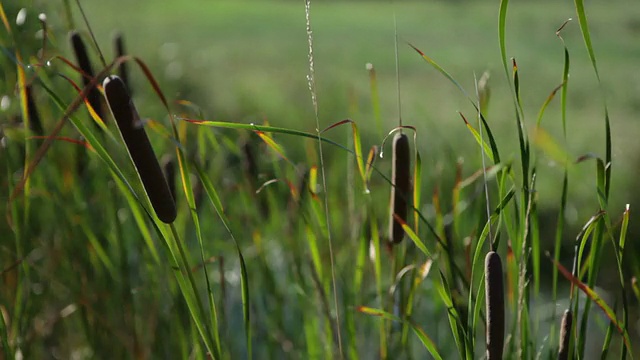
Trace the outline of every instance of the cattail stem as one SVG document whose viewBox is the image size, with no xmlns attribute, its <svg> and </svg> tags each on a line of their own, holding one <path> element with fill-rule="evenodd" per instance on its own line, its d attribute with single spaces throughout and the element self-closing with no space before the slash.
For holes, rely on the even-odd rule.
<svg viewBox="0 0 640 360">
<path fill-rule="evenodd" d="M 485 263 L 486 318 L 487 322 L 486 338 L 487 354 L 487 360 L 501 360 L 503 355 L 505 324 L 504 318 L 505 314 L 503 274 L 502 263 L 499 255 L 495 251 L 490 251 L 486 256 Z"/>
<path fill-rule="evenodd" d="M 394 214 L 405 222 L 407 221 L 408 203 L 411 185 L 410 162 L 410 153 L 409 140 L 406 134 L 396 133 L 393 140 L 392 175 L 392 184 L 390 200 L 390 213 L 389 236 L 390 241 L 395 244 L 400 243 L 404 236 L 404 231 L 401 224 L 394 219 Z"/>
<path fill-rule="evenodd" d="M 105 79 L 103 85 L 107 102 L 119 129 L 126 146 L 154 210 L 159 219 L 165 223 L 171 223 L 175 220 L 177 213 L 175 202 L 161 168 L 154 153 L 139 116 L 123 81 L 118 76 L 110 76 Z"/>
</svg>

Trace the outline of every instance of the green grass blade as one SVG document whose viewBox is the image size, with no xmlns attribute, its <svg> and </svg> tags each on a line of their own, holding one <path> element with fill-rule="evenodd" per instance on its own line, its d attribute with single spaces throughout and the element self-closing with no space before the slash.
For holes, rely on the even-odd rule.
<svg viewBox="0 0 640 360">
<path fill-rule="evenodd" d="M 509 77 L 509 73 L 507 61 L 506 48 L 506 22 L 509 0 L 501 0 L 499 10 L 499 23 L 498 27 L 499 35 L 499 43 L 501 58 L 506 76 Z"/>
<path fill-rule="evenodd" d="M 579 289 L 604 312 L 605 316 L 611 321 L 618 333 L 621 334 L 626 347 L 631 353 L 631 342 L 627 330 L 621 326 L 614 312 L 598 294 L 587 285 L 581 281 L 559 263 L 554 261 L 554 260 L 547 251 L 548 257 L 559 270 L 566 279 Z"/>
<path fill-rule="evenodd" d="M 402 227 L 405 232 L 414 243 L 426 256 L 430 258 L 432 257 L 431 253 L 417 235 L 405 221 L 396 214 L 393 214 L 395 221 L 401 224 Z"/>
<path fill-rule="evenodd" d="M 241 267 L 241 285 L 243 313 L 243 319 L 244 323 L 247 352 L 250 359 L 252 354 L 252 335 L 250 304 L 251 302 L 249 288 L 249 280 L 244 257 L 237 241 L 231 230 L 229 221 L 225 213 L 216 190 L 211 181 L 206 175 L 201 167 L 196 164 L 193 164 L 198 174 L 199 179 L 202 183 L 207 195 L 213 206 L 218 216 L 221 220 L 225 228 L 232 238 L 234 242 Z"/>
<path fill-rule="evenodd" d="M 406 320 L 409 324 L 416 335 L 422 343 L 432 356 L 436 359 L 442 360 L 442 357 L 438 351 L 435 344 L 423 330 L 418 326 L 409 320 Z M 402 319 L 383 310 L 373 308 L 364 306 L 357 307 L 357 311 L 368 315 L 375 316 L 383 318 L 387 320 L 398 322 L 406 322 L 402 320 Z"/>
<path fill-rule="evenodd" d="M 422 174 L 422 162 L 420 154 L 418 150 L 417 144 L 415 144 L 415 165 L 414 169 L 413 190 L 413 201 L 414 207 L 419 208 L 421 203 Z M 419 232 L 419 218 L 418 214 L 414 212 L 414 230 L 417 235 Z"/>
</svg>

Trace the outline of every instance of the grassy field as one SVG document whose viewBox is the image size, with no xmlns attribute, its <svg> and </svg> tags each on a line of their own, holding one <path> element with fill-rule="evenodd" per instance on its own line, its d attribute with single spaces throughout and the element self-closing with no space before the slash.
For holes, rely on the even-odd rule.
<svg viewBox="0 0 640 360">
<path fill-rule="evenodd" d="M 29 4 L 25 25 L 15 25 L 17 6 L 0 0 L 9 18 L 2 33 L 3 105 L 2 189 L 2 211 L 0 269 L 2 275 L 0 344 L 4 357 L 119 358 L 262 358 L 477 358 L 485 352 L 485 302 L 482 258 L 490 248 L 500 254 L 505 274 L 506 318 L 505 358 L 556 358 L 560 316 L 567 307 L 574 313 L 572 355 L 581 358 L 628 358 L 639 353 L 623 343 L 637 341 L 638 286 L 632 281 L 640 272 L 633 241 L 640 233 L 625 204 L 635 205 L 640 125 L 635 119 L 638 109 L 640 8 L 629 1 L 587 4 L 589 28 L 601 82 L 596 78 L 573 2 L 513 2 L 506 18 L 506 58 L 516 58 L 525 139 L 520 139 L 510 79 L 503 68 L 499 44 L 499 2 L 313 2 L 311 8 L 318 125 L 308 84 L 309 64 L 304 2 L 284 1 L 85 1 L 81 3 L 107 63 L 113 60 L 112 35 L 122 33 L 129 53 L 145 61 L 177 118 L 170 117 L 144 73 L 130 60 L 132 94 L 158 159 L 171 159 L 175 177 L 164 175 L 176 189 L 177 218 L 164 224 L 156 216 L 135 168 L 110 113 L 105 112 L 106 129 L 98 130 L 81 106 L 41 159 L 36 151 L 45 141 L 28 124 L 37 106 L 47 136 L 78 94 L 60 74 L 80 83 L 80 75 L 55 57 L 59 54 L 76 63 L 66 32 L 79 28 L 96 70 L 103 68 L 75 3 Z M 408 195 L 416 211 L 409 211 L 403 244 L 388 245 L 389 197 L 392 150 L 390 137 L 368 181 L 366 164 L 358 165 L 349 151 L 367 152 L 398 124 L 398 83 L 403 124 L 416 128 L 416 143 L 411 141 L 411 167 L 414 187 Z M 474 79 L 489 71 L 490 103 L 483 111 L 502 158 L 489 174 L 486 205 L 480 148 L 458 111 L 478 130 L 477 112 L 457 87 L 420 56 L 409 43 L 434 59 L 475 99 Z M 573 18 L 561 32 L 570 56 L 570 79 L 566 88 L 566 139 L 563 133 L 561 90 L 548 105 L 541 126 L 553 141 L 534 136 L 538 113 L 551 92 L 563 82 L 564 48 L 555 31 L 569 18 Z M 24 80 L 15 74 L 19 56 L 32 65 L 40 63 L 37 13 L 45 11 L 49 28 L 46 57 L 52 65 L 24 67 Z M 583 266 L 573 272 L 573 284 L 596 289 L 587 297 L 562 276 L 545 255 L 546 251 L 570 270 L 574 258 Z M 322 158 L 313 136 L 320 130 L 349 117 L 362 135 L 356 138 L 347 124 L 326 132 Z M 611 159 L 606 159 L 605 101 L 611 121 Z M 596 168 L 597 158 L 612 162 L 610 182 Z M 20 104 L 26 83 L 34 88 L 36 104 Z M 379 95 L 373 98 L 367 64 L 375 66 Z M 27 183 L 21 183 L 24 168 L 40 162 Z M 487 150 L 484 161 L 492 166 L 498 152 Z M 178 120 L 184 117 L 225 123 L 191 123 Z M 558 155 L 567 152 L 570 163 L 566 169 Z M 399 78 L 394 43 L 397 25 Z M 587 153 L 595 159 L 572 163 Z M 421 167 L 417 166 L 413 151 L 420 153 Z M 602 298 L 607 315 L 595 304 Z M 247 124 L 266 124 L 259 131 Z M 563 188 L 565 169 L 570 183 Z M 532 150 L 523 155 L 522 142 Z"/>
</svg>

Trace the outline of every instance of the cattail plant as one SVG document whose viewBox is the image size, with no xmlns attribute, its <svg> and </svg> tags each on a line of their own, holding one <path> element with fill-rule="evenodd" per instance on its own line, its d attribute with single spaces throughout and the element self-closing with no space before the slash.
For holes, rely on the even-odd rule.
<svg viewBox="0 0 640 360">
<path fill-rule="evenodd" d="M 118 58 L 126 55 L 126 52 L 122 33 L 117 32 L 114 37 L 114 44 L 115 54 L 116 58 Z M 131 85 L 129 79 L 128 70 L 128 66 L 126 62 L 124 62 L 119 65 L 119 75 L 128 90 L 130 95 L 132 94 L 132 90 Z"/>
<path fill-rule="evenodd" d="M 392 183 L 390 201 L 390 213 L 389 236 L 390 241 L 395 244 L 400 243 L 404 236 L 404 231 L 401 224 L 395 219 L 394 215 L 406 222 L 407 218 L 408 202 L 410 194 L 411 181 L 410 166 L 410 150 L 408 137 L 404 134 L 397 132 L 393 139 L 392 170 Z"/>
<path fill-rule="evenodd" d="M 70 35 L 70 39 L 77 62 L 78 66 L 83 72 L 82 77 L 83 83 L 85 87 L 89 85 L 94 75 L 93 69 L 90 61 L 86 47 L 82 38 L 77 31 L 72 31 Z M 87 94 L 87 99 L 97 116 L 104 122 L 104 118 L 101 103 L 101 96 L 98 88 L 94 86 Z"/>
<path fill-rule="evenodd" d="M 503 352 L 505 325 L 505 310 L 504 297 L 503 274 L 502 264 L 500 256 L 494 251 L 491 251 L 486 255 L 485 262 L 486 325 L 486 334 L 487 360 L 501 360 Z"/>
<path fill-rule="evenodd" d="M 176 205 L 170 189 L 164 176 L 142 124 L 141 120 L 123 81 L 118 76 L 110 76 L 104 80 L 103 85 L 107 102 L 132 160 L 153 208 L 159 219 L 165 223 L 172 223 L 177 215 Z"/>
<path fill-rule="evenodd" d="M 40 116 L 35 103 L 34 99 L 31 85 L 26 85 L 25 89 L 27 104 L 28 126 L 31 131 L 38 136 L 42 136 L 44 132 L 41 121 Z"/>
<path fill-rule="evenodd" d="M 571 332 L 573 318 L 571 310 L 567 309 L 564 313 L 561 323 L 561 327 L 559 347 L 558 356 L 558 360 L 567 360 L 569 359 Z"/>
</svg>

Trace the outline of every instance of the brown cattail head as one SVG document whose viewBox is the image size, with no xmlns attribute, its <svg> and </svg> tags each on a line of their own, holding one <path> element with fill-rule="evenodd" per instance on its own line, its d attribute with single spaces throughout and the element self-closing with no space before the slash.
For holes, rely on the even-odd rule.
<svg viewBox="0 0 640 360">
<path fill-rule="evenodd" d="M 569 359 L 571 332 L 573 318 L 572 313 L 568 308 L 564 313 L 561 324 L 560 340 L 559 347 L 558 356 L 558 360 L 567 360 Z"/>
<path fill-rule="evenodd" d="M 396 244 L 401 242 L 404 236 L 404 231 L 400 223 L 394 218 L 394 214 L 406 222 L 407 218 L 408 202 L 410 194 L 411 181 L 410 166 L 410 149 L 408 137 L 404 134 L 397 132 L 393 139 L 392 176 L 392 184 L 390 200 L 390 211 L 389 238 L 392 243 Z"/>
<path fill-rule="evenodd" d="M 28 126 L 31 131 L 38 136 L 42 136 L 44 133 L 39 113 L 36 106 L 36 103 L 33 96 L 32 85 L 27 85 L 25 89 L 27 103 L 28 121 Z"/>
<path fill-rule="evenodd" d="M 486 255 L 485 262 L 486 318 L 487 326 L 486 334 L 487 360 L 501 360 L 503 352 L 505 325 L 505 311 L 504 296 L 503 273 L 501 260 L 499 255 L 495 251 L 491 251 Z"/>
<path fill-rule="evenodd" d="M 110 76 L 105 79 L 103 83 L 106 99 L 127 148 L 129 154 L 134 164 L 151 203 L 159 219 L 165 223 L 172 223 L 177 215 L 176 205 L 170 189 L 164 176 L 142 124 L 141 120 L 122 80 L 116 76 Z"/>
<path fill-rule="evenodd" d="M 83 83 L 85 87 L 89 85 L 94 75 L 93 69 L 90 61 L 86 47 L 82 38 L 77 31 L 72 31 L 70 34 L 70 39 L 76 59 L 77 59 L 78 66 L 83 72 L 82 77 Z M 104 121 L 103 111 L 101 105 L 101 95 L 96 85 L 87 93 L 87 100 L 98 116 Z"/>
<path fill-rule="evenodd" d="M 115 33 L 114 40 L 115 56 L 118 58 L 126 55 L 126 52 L 122 33 Z M 127 88 L 130 94 L 132 94 L 132 90 L 131 85 L 129 80 L 127 63 L 125 61 L 119 65 L 119 75 L 122 80 Z"/>
</svg>

